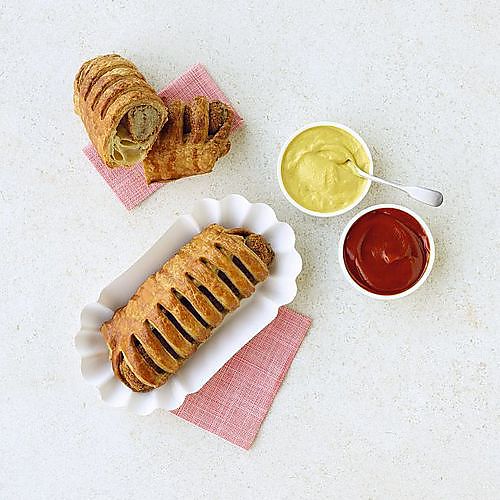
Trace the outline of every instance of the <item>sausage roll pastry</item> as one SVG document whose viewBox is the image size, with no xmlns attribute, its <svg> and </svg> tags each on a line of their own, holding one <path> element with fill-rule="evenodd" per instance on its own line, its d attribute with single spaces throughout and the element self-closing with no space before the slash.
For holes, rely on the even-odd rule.
<svg viewBox="0 0 500 500">
<path fill-rule="evenodd" d="M 135 392 L 144 392 L 161 386 L 175 373 L 196 349 L 210 337 L 213 331 L 222 321 L 227 313 L 237 308 L 243 298 L 249 297 L 255 291 L 255 285 L 268 277 L 270 265 L 274 257 L 273 250 L 262 236 L 241 228 L 228 229 L 213 223 L 196 236 L 143 283 L 125 306 L 117 310 L 112 318 L 101 326 L 101 332 L 107 343 L 114 373 L 124 383 Z"/>
<path fill-rule="evenodd" d="M 107 167 L 130 166 L 143 160 L 152 146 L 168 115 L 166 106 L 133 63 L 115 54 L 97 57 L 84 63 L 77 74 L 74 83 L 74 111 L 81 117 L 90 139 Z"/>
<path fill-rule="evenodd" d="M 209 102 L 206 97 L 200 96 L 195 98 L 191 104 L 186 104 L 181 101 L 174 101 L 168 105 L 169 118 L 143 163 L 145 176 L 147 183 L 169 181 L 189 176 L 211 172 L 218 159 L 226 154 L 230 148 L 229 136 L 233 120 L 234 113 L 228 106 L 219 101 Z"/>
</svg>

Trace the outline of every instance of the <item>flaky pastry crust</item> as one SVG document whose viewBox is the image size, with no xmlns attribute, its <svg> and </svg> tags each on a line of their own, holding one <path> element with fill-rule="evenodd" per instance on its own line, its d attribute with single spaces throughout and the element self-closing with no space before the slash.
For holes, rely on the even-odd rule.
<svg viewBox="0 0 500 500">
<path fill-rule="evenodd" d="M 166 106 L 133 63 L 116 54 L 97 57 L 84 63 L 75 77 L 73 98 L 75 112 L 81 117 L 90 139 L 106 165 L 111 168 L 122 166 L 131 166 L 143 160 L 152 146 L 168 115 Z"/>
<path fill-rule="evenodd" d="M 270 265 L 274 256 L 273 250 L 262 236 L 240 228 L 230 229 L 214 224 L 207 227 L 187 244 L 156 273 L 147 278 L 127 304 L 116 311 L 112 319 L 102 325 L 101 332 L 107 342 L 115 375 L 133 391 L 144 392 L 161 386 L 174 374 L 197 348 L 206 341 L 228 313 L 239 307 L 241 300 L 251 295 L 255 290 L 255 285 L 268 277 Z"/>
<path fill-rule="evenodd" d="M 159 134 L 158 138 L 143 163 L 145 177 L 148 184 L 154 182 L 165 182 L 189 176 L 207 173 L 212 170 L 217 160 L 228 152 L 230 148 L 229 136 L 233 120 L 234 113 L 228 106 L 219 101 L 209 102 L 206 97 L 200 96 L 195 98 L 190 105 L 178 100 L 168 104 L 169 119 Z"/>
</svg>

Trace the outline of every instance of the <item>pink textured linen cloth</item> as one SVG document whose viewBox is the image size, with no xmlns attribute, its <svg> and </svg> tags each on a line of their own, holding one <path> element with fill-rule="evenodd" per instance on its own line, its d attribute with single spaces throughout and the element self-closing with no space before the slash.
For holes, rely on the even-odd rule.
<svg viewBox="0 0 500 500">
<path fill-rule="evenodd" d="M 163 183 L 155 183 L 148 186 L 145 181 L 141 163 L 129 168 L 118 168 L 110 169 L 103 162 L 93 145 L 89 144 L 82 150 L 125 207 L 130 210 L 136 206 L 158 189 L 164 185 Z M 234 108 L 207 71 L 201 64 L 197 64 L 166 86 L 158 95 L 167 103 L 176 99 L 181 99 L 185 101 L 191 101 L 194 97 L 202 95 L 212 100 L 221 100 Z M 235 112 L 233 132 L 243 124 L 243 119 Z"/>
<path fill-rule="evenodd" d="M 209 381 L 199 392 L 187 396 L 182 406 L 172 412 L 178 416 L 245 449 L 250 448 L 296 354 L 311 324 L 311 319 L 284 306 L 279 309 L 277 317 L 227 362 Z"/>
</svg>

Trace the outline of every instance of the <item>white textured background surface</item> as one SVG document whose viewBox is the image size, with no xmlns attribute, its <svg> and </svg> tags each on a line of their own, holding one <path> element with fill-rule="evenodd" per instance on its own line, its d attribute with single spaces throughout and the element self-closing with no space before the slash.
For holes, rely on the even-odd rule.
<svg viewBox="0 0 500 500">
<path fill-rule="evenodd" d="M 38 498 L 403 498 L 498 499 L 500 484 L 500 395 L 498 277 L 499 97 L 499 13 L 497 1 L 401 2 L 377 1 L 335 2 L 212 2 L 208 0 L 191 2 L 75 2 L 0 2 L 0 124 L 3 162 L 0 171 L 0 327 L 1 333 L 0 498 Z M 305 265 L 293 307 L 315 320 L 251 452 L 245 452 L 164 412 L 143 419 L 105 406 L 80 376 L 73 340 L 80 309 L 163 233 L 167 218 L 190 210 L 194 200 L 206 196 L 220 197 L 233 192 L 268 203 L 295 228 Z M 131 214 L 125 211 L 80 152 L 87 141 L 82 125 L 72 111 L 72 79 L 82 61 L 112 50 L 131 58 L 157 88 L 196 62 L 203 61 L 246 120 L 246 127 L 235 136 L 231 152 L 210 176 L 190 179 L 162 188 Z M 351 215 L 318 221 L 293 210 L 280 195 L 274 172 L 279 147 L 288 135 L 307 122 L 323 118 L 343 122 L 361 133 L 373 151 L 376 173 L 440 188 L 446 193 L 445 205 L 439 209 L 422 207 L 396 192 L 374 186 L 362 205 L 397 201 L 416 209 L 432 226 L 439 256 L 429 282 L 411 298 L 393 303 L 376 303 L 355 293 L 342 278 L 334 253 L 339 233 Z"/>
</svg>

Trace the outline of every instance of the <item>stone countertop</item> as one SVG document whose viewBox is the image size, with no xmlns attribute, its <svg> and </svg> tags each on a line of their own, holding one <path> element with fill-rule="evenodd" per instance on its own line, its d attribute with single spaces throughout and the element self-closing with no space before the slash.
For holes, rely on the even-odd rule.
<svg viewBox="0 0 500 500">
<path fill-rule="evenodd" d="M 495 1 L 411 2 L 183 2 L 177 0 L 162 3 L 90 2 L 9 2 L 0 4 L 0 123 L 3 163 L 0 173 L 1 332 L 0 498 L 123 498 L 451 498 L 497 498 L 500 485 L 500 394 L 498 278 L 499 94 L 499 12 Z M 165 231 L 167 219 L 190 210 L 195 199 L 240 192 L 250 200 L 265 202 L 294 227 L 304 263 L 293 308 L 313 318 L 313 324 L 249 453 L 162 411 L 143 418 L 104 406 L 94 389 L 81 379 L 73 340 L 83 305 L 95 300 L 101 288 L 146 250 Z M 137 209 L 127 213 L 80 151 L 88 139 L 72 108 L 72 81 L 82 61 L 113 50 L 133 60 L 157 89 L 197 62 L 203 62 L 247 122 L 233 139 L 233 148 L 210 175 L 187 179 L 161 188 Z M 383 202 L 402 203 L 417 211 L 430 225 L 437 243 L 437 260 L 429 281 L 414 295 L 396 302 L 375 302 L 355 292 L 342 277 L 335 255 L 339 233 L 354 212 L 327 220 L 312 219 L 291 207 L 281 195 L 274 173 L 279 147 L 296 128 L 315 120 L 335 120 L 360 132 L 373 152 L 376 174 L 438 188 L 445 193 L 445 204 L 438 209 L 422 206 L 396 191 L 374 184 L 360 208 Z"/>
</svg>

